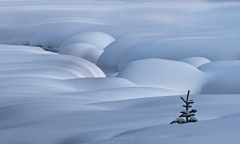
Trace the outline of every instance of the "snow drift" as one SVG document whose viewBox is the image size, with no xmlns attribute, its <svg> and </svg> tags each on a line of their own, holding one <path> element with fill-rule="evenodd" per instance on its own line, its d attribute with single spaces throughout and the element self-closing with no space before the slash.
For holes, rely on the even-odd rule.
<svg viewBox="0 0 240 144">
<path fill-rule="evenodd" d="M 223 39 L 207 38 L 206 39 L 198 38 L 194 39 L 188 38 L 186 39 L 178 39 L 170 40 L 162 41 L 164 40 L 153 41 L 147 42 L 136 46 L 127 51 L 121 58 L 118 64 L 118 69 L 120 70 L 126 65 L 130 62 L 143 59 L 150 58 L 157 58 L 173 60 L 181 60 L 190 57 L 204 57 L 210 60 L 210 61 L 229 60 L 238 60 L 239 58 L 240 51 L 239 47 L 240 43 L 240 38 L 227 38 Z"/>
<path fill-rule="evenodd" d="M 63 54 L 68 55 L 79 57 L 89 61 L 93 63 L 96 63 L 98 59 L 103 52 L 103 50 L 96 47 L 96 46 L 86 43 L 74 43 L 69 45 L 68 45 L 64 47 L 59 50 L 59 54 Z"/>
<path fill-rule="evenodd" d="M 191 90 L 191 93 L 199 93 L 201 92 L 201 88 L 205 80 L 205 75 L 201 71 L 189 64 L 188 64 L 181 62 L 169 60 L 157 59 L 143 59 L 145 60 L 140 60 L 132 62 L 127 65 L 121 70 L 117 76 L 118 77 L 124 78 L 129 80 L 139 85 L 143 86 L 152 87 L 156 87 L 174 90 L 180 92 L 185 93 L 188 91 L 186 90 Z"/>
<path fill-rule="evenodd" d="M 115 40 L 113 37 L 105 33 L 101 32 L 82 32 L 78 34 L 71 37 L 66 40 L 61 44 L 60 49 L 70 44 L 77 43 L 86 43 L 91 44 L 95 46 L 100 49 L 103 49 Z"/>
</svg>

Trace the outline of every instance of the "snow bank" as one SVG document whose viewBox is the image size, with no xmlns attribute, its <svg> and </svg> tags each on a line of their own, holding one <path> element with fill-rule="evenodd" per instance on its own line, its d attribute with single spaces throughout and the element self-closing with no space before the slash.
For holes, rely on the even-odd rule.
<svg viewBox="0 0 240 144">
<path fill-rule="evenodd" d="M 98 48 L 103 49 L 115 40 L 113 37 L 105 33 L 101 32 L 93 31 L 95 32 L 82 32 L 78 34 L 71 37 L 64 41 L 60 47 L 60 49 L 70 44 L 77 43 L 88 43 L 93 45 L 97 47 Z"/>
<path fill-rule="evenodd" d="M 63 47 L 59 50 L 59 54 L 62 54 L 75 56 L 85 59 L 93 63 L 96 63 L 98 59 L 103 52 L 103 50 L 96 47 L 96 46 L 86 43 L 74 43 L 69 45 L 68 45 L 64 47 Z"/>
<path fill-rule="evenodd" d="M 155 59 L 143 59 L 145 60 L 140 60 L 132 62 L 127 65 L 121 70 L 117 76 L 118 77 L 125 78 L 141 86 L 154 87 L 164 88 L 173 90 L 185 93 L 188 91 L 186 90 L 191 90 L 191 93 L 199 93 L 201 92 L 201 88 L 203 84 L 205 79 L 205 74 L 200 71 L 196 68 L 189 64 L 188 64 L 181 62 L 169 60 Z"/>
</svg>

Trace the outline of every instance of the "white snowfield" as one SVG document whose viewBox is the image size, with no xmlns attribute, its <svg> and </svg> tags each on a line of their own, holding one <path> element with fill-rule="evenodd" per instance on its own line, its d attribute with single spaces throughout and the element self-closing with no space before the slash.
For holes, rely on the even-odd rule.
<svg viewBox="0 0 240 144">
<path fill-rule="evenodd" d="M 0 140 L 0 144 L 177 144 L 186 144 L 190 143 L 201 144 L 239 144 L 240 94 L 240 5 L 240 1 L 188 0 L 180 1 L 174 0 L 73 0 L 68 1 L 44 0 L 25 1 L 21 0 L 0 0 Z M 180 124 L 170 124 L 183 110 L 181 97 L 185 98 L 188 90 L 190 90 L 190 99 L 194 100 L 193 108 L 197 110 L 196 117 L 198 121 L 194 123 Z"/>
</svg>

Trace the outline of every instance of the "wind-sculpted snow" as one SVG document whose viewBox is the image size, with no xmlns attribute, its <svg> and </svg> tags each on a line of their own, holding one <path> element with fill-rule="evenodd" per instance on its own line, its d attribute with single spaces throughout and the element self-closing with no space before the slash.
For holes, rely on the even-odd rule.
<svg viewBox="0 0 240 144">
<path fill-rule="evenodd" d="M 64 41 L 60 47 L 60 49 L 70 44 L 77 43 L 86 43 L 91 44 L 95 46 L 100 49 L 103 49 L 115 40 L 113 37 L 105 33 L 99 32 L 84 32 L 80 33 L 69 38 L 65 41 Z"/>
<path fill-rule="evenodd" d="M 31 39 L 29 44 L 35 46 L 40 46 L 52 48 L 59 48 L 64 41 L 74 35 L 75 35 L 79 33 L 79 30 L 78 30 L 74 28 L 63 28 L 59 29 L 53 28 L 44 28 L 40 30 L 39 30 Z M 48 37 L 45 41 L 45 43 L 41 42 L 44 37 Z"/>
<path fill-rule="evenodd" d="M 35 94 L 50 94 L 69 93 L 86 92 L 91 91 L 95 91 L 112 89 L 121 88 L 139 88 L 139 86 L 125 79 L 119 78 L 79 78 L 63 80 L 55 79 L 46 77 L 22 76 L 16 76 L 14 77 L 0 77 L 0 82 L 1 80 L 0 86 L 1 92 L 6 93 L 19 93 L 30 94 L 28 93 Z M 166 93 L 163 94 L 167 94 L 167 91 Z"/>
<path fill-rule="evenodd" d="M 199 69 L 203 72 L 209 75 L 209 79 L 208 80 L 202 89 L 202 93 L 207 94 L 205 93 L 220 94 L 239 94 L 240 92 L 239 88 L 240 84 L 240 75 L 239 77 L 240 69 L 240 61 L 238 60 L 234 61 L 218 61 L 205 64 L 197 68 Z"/>
<path fill-rule="evenodd" d="M 196 67 L 198 67 L 204 64 L 211 62 L 211 61 L 203 57 L 189 57 L 191 58 L 186 58 L 182 60 L 181 61 L 192 65 Z"/>
<path fill-rule="evenodd" d="M 120 70 L 126 65 L 130 62 L 143 59 L 150 58 L 157 58 L 175 60 L 181 60 L 190 57 L 204 57 L 210 60 L 210 61 L 229 60 L 237 60 L 239 59 L 240 51 L 239 47 L 240 45 L 240 38 L 227 38 L 223 39 L 213 38 L 193 38 L 195 39 L 189 38 L 184 38 L 182 39 L 163 40 L 153 41 L 147 42 L 136 46 L 127 51 L 126 52 L 121 58 L 118 64 L 118 69 Z"/>
<path fill-rule="evenodd" d="M 74 56 L 82 58 L 87 60 L 93 63 L 96 63 L 98 59 L 103 52 L 103 50 L 96 47 L 96 46 L 86 43 L 75 43 L 68 45 L 64 47 L 63 47 L 59 50 L 59 54 L 71 55 Z"/>
<path fill-rule="evenodd" d="M 13 77 L 24 76 L 45 77 L 57 79 L 64 79 L 84 77 L 105 77 L 105 75 L 98 67 L 91 63 L 83 59 L 75 57 L 69 56 L 60 55 L 47 52 L 39 48 L 22 46 L 23 47 L 13 46 L 3 46 L 3 44 L 0 48 L 1 53 L 0 54 L 1 63 L 0 67 L 1 67 L 0 73 L 1 73 L 0 77 Z"/>
<path fill-rule="evenodd" d="M 68 1 L 50 0 L 0 0 L 0 44 L 10 44 L 0 46 L 0 144 L 128 144 L 166 144 L 186 144 L 190 143 L 201 144 L 235 144 L 239 143 L 240 76 L 240 27 L 240 2 L 235 0 L 186 0 L 179 2 L 179 0 L 72 0 Z M 188 125 L 169 125 L 170 121 L 174 119 L 183 103 L 179 97 L 186 97 L 187 90 L 191 90 L 189 98 L 195 101 L 194 107 L 198 110 L 197 117 L 199 122 Z"/>
<path fill-rule="evenodd" d="M 143 59 L 145 60 L 140 60 L 132 62 L 127 65 L 121 70 L 117 76 L 118 77 L 124 78 L 129 80 L 139 85 L 149 87 L 156 87 L 174 90 L 177 91 L 184 93 L 188 90 L 191 90 L 191 93 L 200 93 L 201 91 L 201 87 L 202 87 L 205 80 L 205 75 L 199 70 L 193 66 L 192 65 L 181 62 L 169 60 L 157 59 Z"/>
<path fill-rule="evenodd" d="M 98 66 L 102 68 L 117 68 L 119 62 L 122 56 L 130 49 L 134 46 L 144 42 L 146 40 L 139 37 L 121 37 L 123 38 L 119 38 L 113 42 L 108 46 L 105 49 L 103 53 L 100 57 L 97 63 Z"/>
</svg>

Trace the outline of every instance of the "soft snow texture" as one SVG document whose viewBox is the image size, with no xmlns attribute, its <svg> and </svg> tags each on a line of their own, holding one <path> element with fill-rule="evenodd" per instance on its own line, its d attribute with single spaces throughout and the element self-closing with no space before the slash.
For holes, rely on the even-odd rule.
<svg viewBox="0 0 240 144">
<path fill-rule="evenodd" d="M 22 0 L 0 0 L 0 44 L 14 44 L 12 45 L 0 45 L 0 144 L 7 144 L 97 144 L 116 143 L 133 144 L 185 144 L 189 143 L 202 144 L 239 144 L 239 137 L 240 81 L 239 71 L 240 47 L 240 17 L 240 1 L 221 0 L 221 2 L 213 0 L 185 0 L 180 2 L 176 0 L 72 0 L 69 1 L 43 0 L 26 1 Z M 183 103 L 179 96 L 185 97 L 187 90 L 191 90 L 190 97 L 195 102 L 194 107 L 199 111 L 196 115 L 198 122 L 183 125 L 169 124 L 178 115 Z M 58 53 L 46 52 L 41 47 L 50 51 L 61 51 Z"/>
<path fill-rule="evenodd" d="M 107 47 L 104 52 L 100 57 L 97 63 L 98 66 L 102 68 L 117 68 L 119 62 L 122 56 L 130 49 L 134 46 L 142 43 L 146 40 L 139 37 L 124 37 L 120 38 L 115 41 L 108 46 Z"/>
<path fill-rule="evenodd" d="M 136 46 L 127 51 L 121 58 L 118 64 L 118 70 L 122 69 L 125 65 L 132 61 L 149 58 L 159 58 L 164 59 L 179 60 L 184 59 L 190 57 L 204 57 L 210 60 L 210 61 L 229 60 L 238 60 L 239 58 L 240 51 L 239 47 L 240 43 L 240 38 L 227 38 L 223 39 L 207 38 L 201 39 L 203 38 L 190 39 L 192 38 L 189 38 L 185 39 L 176 39 L 164 41 L 160 40 L 147 42 L 143 44 L 139 45 Z"/>
<path fill-rule="evenodd" d="M 146 60 L 141 60 L 132 62 L 123 68 L 117 76 L 118 77 L 124 78 L 142 86 L 152 87 L 156 87 L 170 89 L 184 93 L 191 89 L 191 93 L 200 93 L 202 85 L 203 85 L 205 75 L 199 70 L 191 65 L 181 62 L 169 60 L 155 59 L 144 59 Z"/>
<path fill-rule="evenodd" d="M 60 47 L 61 48 L 62 48 L 70 44 L 75 43 L 88 43 L 93 45 L 100 49 L 103 49 L 115 40 L 113 37 L 105 33 L 99 32 L 84 32 L 80 33 L 69 38 L 65 41 L 64 41 Z"/>
<path fill-rule="evenodd" d="M 220 61 L 208 63 L 203 65 L 197 68 L 199 69 L 203 72 L 209 75 L 209 79 L 208 80 L 204 86 L 202 90 L 202 93 L 212 93 L 219 94 L 224 93 L 239 94 L 240 92 L 239 88 L 240 84 L 240 74 L 239 76 L 240 70 L 240 61 L 239 60 L 235 61 Z"/>
<path fill-rule="evenodd" d="M 0 54 L 1 66 L 0 77 L 4 78 L 9 77 L 24 77 L 22 76 L 31 77 L 40 77 L 60 79 L 82 78 L 87 77 L 105 77 L 105 75 L 98 67 L 91 63 L 83 59 L 69 56 L 60 55 L 44 51 L 43 49 L 39 48 L 23 46 L 12 46 L 0 45 Z"/>
<path fill-rule="evenodd" d="M 96 46 L 86 43 L 75 43 L 68 45 L 64 47 L 59 50 L 59 54 L 62 54 L 75 56 L 85 59 L 93 63 L 96 63 L 101 54 L 102 54 L 103 50 L 96 47 Z"/>
<path fill-rule="evenodd" d="M 198 67 L 204 64 L 211 62 L 211 61 L 203 57 L 189 57 L 191 58 L 186 58 L 182 60 L 181 61 L 192 65 L 196 67 Z"/>
</svg>

